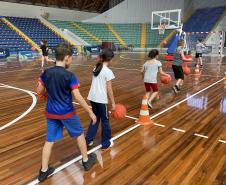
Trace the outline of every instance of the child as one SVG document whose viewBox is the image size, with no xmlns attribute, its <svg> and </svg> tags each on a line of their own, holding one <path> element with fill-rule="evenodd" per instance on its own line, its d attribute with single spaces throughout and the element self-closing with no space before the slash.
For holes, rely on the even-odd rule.
<svg viewBox="0 0 226 185">
<path fill-rule="evenodd" d="M 148 98 L 148 107 L 152 109 L 153 109 L 152 102 L 152 101 L 157 97 L 158 93 L 157 75 L 159 71 L 161 75 L 163 75 L 170 76 L 164 72 L 163 71 L 161 62 L 157 60 L 159 53 L 159 51 L 155 49 L 154 49 L 149 52 L 148 57 L 151 59 L 147 61 L 146 61 L 142 68 L 141 72 L 142 72 L 144 80 L 144 82 L 146 90 L 146 95 Z M 152 95 L 151 92 L 151 88 L 153 91 Z"/>
<path fill-rule="evenodd" d="M 41 65 L 42 69 L 43 69 L 45 61 L 48 62 L 54 62 L 54 60 L 49 59 L 48 56 L 48 50 L 49 50 L 47 46 L 48 45 L 47 41 L 43 40 L 41 40 L 41 44 L 40 48 L 42 51 L 42 64 Z"/>
<path fill-rule="evenodd" d="M 205 48 L 204 44 L 203 44 L 201 39 L 199 39 L 197 40 L 196 49 L 196 57 L 195 55 L 196 61 L 196 67 L 198 67 L 200 63 L 200 68 L 201 67 L 203 67 L 202 58 L 203 49 L 205 49 Z"/>
<path fill-rule="evenodd" d="M 90 123 L 86 137 L 86 141 L 89 147 L 93 146 L 93 141 L 96 135 L 97 131 L 100 122 L 101 120 L 102 131 L 101 142 L 102 146 L 102 150 L 106 150 L 110 148 L 113 144 L 114 143 L 110 141 L 111 137 L 111 132 L 108 114 L 108 110 L 107 106 L 108 102 L 108 95 L 111 102 L 113 112 L 115 109 L 115 102 L 112 87 L 112 81 L 115 77 L 112 71 L 108 68 L 112 62 L 113 56 L 114 58 L 114 53 L 109 49 L 105 49 L 100 53 L 99 60 L 100 60 L 96 65 L 96 66 L 93 71 L 93 75 L 92 84 L 89 92 L 88 99 L 90 102 L 93 110 L 97 118 L 97 122 L 94 126 L 91 121 L 91 123 Z"/>
<path fill-rule="evenodd" d="M 46 136 L 46 142 L 43 149 L 42 158 L 42 166 L 38 178 L 40 182 L 44 181 L 50 175 L 54 172 L 54 168 L 48 166 L 51 153 L 54 142 L 61 139 L 63 131 L 63 127 L 65 127 L 72 138 L 77 137 L 77 142 L 81 153 L 83 158 L 82 162 L 85 170 L 89 170 L 96 162 L 96 154 L 91 154 L 87 157 L 87 148 L 83 132 L 83 129 L 79 119 L 74 109 L 72 102 L 72 92 L 74 97 L 87 112 L 92 120 L 92 124 L 95 124 L 96 120 L 96 117 L 83 98 L 78 90 L 79 84 L 74 74 L 66 70 L 71 65 L 72 61 L 72 49 L 69 45 L 65 44 L 60 44 L 56 46 L 55 54 L 56 56 L 56 66 L 48 69 L 44 71 L 39 80 L 37 88 L 37 93 L 40 94 L 47 91 L 48 97 L 46 108 L 47 127 Z"/>
<path fill-rule="evenodd" d="M 176 94 L 180 91 L 182 84 L 183 86 L 184 74 L 182 66 L 183 61 L 192 61 L 192 59 L 187 59 L 184 54 L 184 47 L 185 43 L 184 40 L 179 40 L 177 44 L 177 46 L 178 46 L 174 55 L 174 59 L 172 67 L 174 74 L 176 81 L 177 79 L 175 86 L 174 85 L 173 90 L 175 93 Z"/>
</svg>

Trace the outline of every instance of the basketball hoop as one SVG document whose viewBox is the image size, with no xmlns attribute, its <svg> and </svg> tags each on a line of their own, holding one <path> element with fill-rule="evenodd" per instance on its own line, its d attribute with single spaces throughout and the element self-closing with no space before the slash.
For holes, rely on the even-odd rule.
<svg viewBox="0 0 226 185">
<path fill-rule="evenodd" d="M 160 24 L 159 27 L 158 31 L 159 29 L 159 35 L 163 35 L 165 32 L 166 25 L 164 24 Z"/>
</svg>

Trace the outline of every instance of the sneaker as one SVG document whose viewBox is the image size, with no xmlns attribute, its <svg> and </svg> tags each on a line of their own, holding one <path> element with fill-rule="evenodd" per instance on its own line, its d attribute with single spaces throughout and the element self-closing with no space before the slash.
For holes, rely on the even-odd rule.
<svg viewBox="0 0 226 185">
<path fill-rule="evenodd" d="M 149 108 L 152 109 L 153 109 L 153 108 L 152 104 L 148 101 L 147 103 Z"/>
<path fill-rule="evenodd" d="M 88 145 L 87 143 L 87 148 L 91 148 L 93 146 L 94 142 L 92 140 Z"/>
<path fill-rule="evenodd" d="M 89 171 L 96 162 L 97 161 L 97 157 L 95 153 L 92 153 L 88 155 L 88 160 L 89 161 L 85 162 L 82 161 L 83 166 L 85 171 Z"/>
<path fill-rule="evenodd" d="M 200 65 L 200 68 L 203 68 L 203 65 Z"/>
<path fill-rule="evenodd" d="M 179 92 L 176 87 L 175 85 L 173 88 L 174 93 L 176 94 L 180 93 Z"/>
<path fill-rule="evenodd" d="M 52 175 L 55 170 L 53 167 L 49 167 L 46 172 L 42 172 L 41 169 L 40 169 L 38 177 L 38 180 L 41 182 L 45 181 L 49 175 L 50 177 L 51 173 Z"/>
<path fill-rule="evenodd" d="M 106 151 L 110 149 L 114 144 L 114 142 L 113 141 L 109 141 L 112 143 L 106 148 L 103 148 L 102 146 L 102 151 Z"/>
</svg>

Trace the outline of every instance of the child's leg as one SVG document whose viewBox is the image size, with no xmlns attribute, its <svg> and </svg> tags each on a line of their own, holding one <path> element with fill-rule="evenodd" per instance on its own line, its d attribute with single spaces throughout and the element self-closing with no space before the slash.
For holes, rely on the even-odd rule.
<svg viewBox="0 0 226 185">
<path fill-rule="evenodd" d="M 203 57 L 199 57 L 200 65 L 202 66 L 203 65 L 202 58 Z"/>
<path fill-rule="evenodd" d="M 59 120 L 47 119 L 47 123 L 46 138 L 46 142 L 43 148 L 42 157 L 42 166 L 41 171 L 45 172 L 48 169 L 49 161 L 51 154 L 52 148 L 54 144 L 54 142 L 62 138 L 63 126 L 60 122 Z"/>
<path fill-rule="evenodd" d="M 101 141 L 102 147 L 103 149 L 108 148 L 111 144 L 110 140 L 111 138 L 111 130 L 109 121 L 108 112 L 107 105 L 103 104 L 99 104 L 99 110 L 101 118 L 102 128 L 102 136 Z"/>
<path fill-rule="evenodd" d="M 178 79 L 176 83 L 176 86 L 179 87 L 183 85 L 183 80 L 182 79 Z"/>
<path fill-rule="evenodd" d="M 96 124 L 93 125 L 92 122 L 90 122 L 88 130 L 86 136 L 86 140 L 87 144 L 91 143 L 94 139 L 96 135 L 99 125 L 100 121 L 100 117 L 98 109 L 98 104 L 93 102 L 91 102 L 92 109 L 97 118 L 97 120 Z"/>
<path fill-rule="evenodd" d="M 156 84 L 154 83 L 152 84 L 151 85 L 153 92 L 150 97 L 149 100 L 150 103 L 157 97 L 158 93 L 158 86 L 156 82 Z"/>
<path fill-rule="evenodd" d="M 43 55 L 41 59 L 42 61 L 41 67 L 43 68 L 44 66 L 45 61 L 45 57 Z"/>
<path fill-rule="evenodd" d="M 144 83 L 145 85 L 146 92 L 146 96 L 149 100 L 151 93 L 150 94 L 151 91 L 151 84 L 149 83 Z"/>
<path fill-rule="evenodd" d="M 88 160 L 87 147 L 85 139 L 84 134 L 83 134 L 77 137 L 77 143 L 80 150 L 81 154 L 83 158 L 83 161 L 86 162 Z"/>
<path fill-rule="evenodd" d="M 47 171 L 47 170 L 49 166 L 49 160 L 51 155 L 53 144 L 54 146 L 54 142 L 46 142 L 43 148 L 42 157 L 42 166 L 41 171 L 43 172 Z"/>
</svg>

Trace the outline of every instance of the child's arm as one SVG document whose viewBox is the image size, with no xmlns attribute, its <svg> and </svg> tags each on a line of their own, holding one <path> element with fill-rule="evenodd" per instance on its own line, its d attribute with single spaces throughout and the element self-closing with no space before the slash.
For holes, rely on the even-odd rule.
<svg viewBox="0 0 226 185">
<path fill-rule="evenodd" d="M 79 89 L 74 89 L 72 92 L 75 98 L 78 102 L 86 111 L 86 113 L 87 111 L 89 115 L 92 120 L 93 124 L 95 124 L 97 120 L 96 121 L 96 117 L 92 110 L 88 105 L 80 93 Z"/>
<path fill-rule="evenodd" d="M 162 67 L 159 67 L 159 71 L 161 75 L 167 76 L 171 76 L 169 74 L 165 73 L 162 69 Z"/>
<path fill-rule="evenodd" d="M 38 83 L 35 89 L 35 92 L 39 95 L 41 95 L 45 93 L 45 87 L 39 80 Z"/>
<path fill-rule="evenodd" d="M 143 65 L 141 70 L 142 78 L 143 80 L 144 76 L 144 65 Z"/>
<path fill-rule="evenodd" d="M 181 53 L 180 53 L 183 61 L 192 61 L 192 58 L 186 58 L 182 50 Z"/>
<path fill-rule="evenodd" d="M 111 81 L 107 81 L 107 90 L 109 97 L 110 100 L 112 105 L 112 109 L 114 112 L 115 108 L 115 102 L 114 95 L 112 87 L 112 82 Z"/>
</svg>

